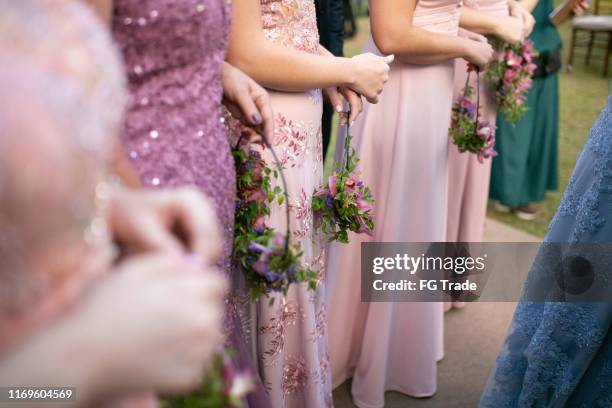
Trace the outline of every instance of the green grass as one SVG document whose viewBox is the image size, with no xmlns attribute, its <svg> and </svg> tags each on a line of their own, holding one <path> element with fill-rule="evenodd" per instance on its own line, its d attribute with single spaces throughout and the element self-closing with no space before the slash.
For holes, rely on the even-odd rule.
<svg viewBox="0 0 612 408">
<path fill-rule="evenodd" d="M 560 125 L 559 148 L 559 191 L 548 193 L 545 200 L 536 204 L 539 211 L 537 219 L 533 221 L 523 221 L 510 214 L 502 214 L 489 209 L 488 216 L 540 237 L 545 235 L 547 227 L 559 204 L 561 197 L 575 164 L 578 155 L 582 148 L 591 126 L 605 104 L 607 96 L 610 90 L 610 80 L 602 77 L 603 68 L 602 51 L 597 49 L 589 67 L 585 67 L 583 53 L 578 52 L 574 59 L 574 68 L 571 74 L 567 73 L 564 66 L 560 74 Z M 363 17 L 358 20 L 359 31 L 356 37 L 346 41 L 344 51 L 347 56 L 358 54 L 361 50 L 369 35 L 369 23 L 367 17 Z M 571 23 L 567 22 L 562 28 L 561 32 L 565 45 L 563 61 L 566 62 L 570 44 Z M 333 139 L 326 165 L 326 171 L 330 172 L 334 148 Z"/>
</svg>

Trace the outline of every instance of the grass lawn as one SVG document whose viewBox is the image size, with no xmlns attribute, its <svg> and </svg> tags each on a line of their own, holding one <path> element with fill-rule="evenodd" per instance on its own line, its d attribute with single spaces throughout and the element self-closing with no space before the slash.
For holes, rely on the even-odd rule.
<svg viewBox="0 0 612 408">
<path fill-rule="evenodd" d="M 590 67 L 585 67 L 583 53 L 579 50 L 574 59 L 574 68 L 571 75 L 563 68 L 560 74 L 560 122 L 559 159 L 559 182 L 560 190 L 555 192 L 549 192 L 545 200 L 537 205 L 540 211 L 539 216 L 535 221 L 522 221 L 510 214 L 501 214 L 489 209 L 489 216 L 528 232 L 541 237 L 545 235 L 548 224 L 555 212 L 579 154 L 592 124 L 605 104 L 607 96 L 610 90 L 610 80 L 602 77 L 603 67 L 602 51 L 595 52 Z M 369 26 L 368 19 L 364 17 L 358 21 L 359 31 L 355 37 L 347 41 L 344 49 L 347 56 L 355 55 L 360 52 L 369 35 Z M 565 46 L 563 59 L 565 63 L 570 44 L 571 22 L 562 27 L 561 31 Z M 332 167 L 329 158 L 326 165 L 327 172 Z M 333 140 L 328 157 L 333 157 Z"/>
</svg>

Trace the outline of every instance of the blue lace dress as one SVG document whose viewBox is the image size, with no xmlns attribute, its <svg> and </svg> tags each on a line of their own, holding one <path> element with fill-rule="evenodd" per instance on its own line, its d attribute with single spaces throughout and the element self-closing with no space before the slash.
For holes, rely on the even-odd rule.
<svg viewBox="0 0 612 408">
<path fill-rule="evenodd" d="M 562 407 L 581 408 L 612 407 L 612 303 L 595 302 L 531 302 L 524 299 L 518 305 L 508 334 L 480 402 L 480 406 L 489 408 L 526 407 Z M 560 206 L 550 226 L 545 243 L 576 243 L 594 245 L 612 242 L 612 95 L 607 105 L 592 128 L 586 145 L 579 157 L 571 179 Z M 525 287 L 527 292 L 534 282 L 550 279 L 551 257 L 540 253 L 534 263 Z M 610 255 L 596 261 L 595 278 L 607 284 L 612 278 Z"/>
</svg>

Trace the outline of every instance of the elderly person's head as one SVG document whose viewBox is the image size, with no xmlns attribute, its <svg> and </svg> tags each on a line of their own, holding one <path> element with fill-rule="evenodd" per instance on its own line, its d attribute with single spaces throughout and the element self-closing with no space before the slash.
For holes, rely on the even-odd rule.
<svg viewBox="0 0 612 408">
<path fill-rule="evenodd" d="M 0 347 L 14 340 L 6 337 L 9 333 L 18 336 L 47 319 L 74 299 L 84 285 L 91 281 L 93 276 L 108 268 L 112 253 L 112 247 L 105 232 L 103 213 L 105 166 L 103 158 L 89 143 L 92 130 L 90 115 L 84 113 L 82 91 L 71 82 L 27 64 L 0 59 L 0 107 L 0 169 L 0 327 Z"/>
</svg>

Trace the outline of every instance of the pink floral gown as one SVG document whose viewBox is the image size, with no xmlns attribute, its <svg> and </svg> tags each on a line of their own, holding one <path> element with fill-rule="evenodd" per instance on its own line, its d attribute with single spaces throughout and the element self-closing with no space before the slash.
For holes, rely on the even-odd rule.
<svg viewBox="0 0 612 408">
<path fill-rule="evenodd" d="M 326 407 L 332 405 L 329 359 L 327 351 L 326 310 L 324 303 L 323 273 L 324 259 L 320 235 L 314 230 L 310 201 L 314 189 L 321 185 L 323 168 L 321 131 L 322 99 L 319 89 L 306 92 L 292 93 L 270 91 L 271 102 L 276 116 L 275 133 L 272 144 L 283 165 L 289 191 L 289 208 L 291 219 L 292 240 L 302 246 L 304 264 L 320 273 L 320 283 L 316 292 L 310 291 L 303 285 L 292 287 L 287 296 L 277 295 L 274 304 L 270 306 L 267 299 L 261 299 L 254 305 L 255 309 L 251 323 L 253 346 L 262 379 L 274 407 Z M 265 34 L 268 40 L 311 53 L 318 53 L 318 37 L 314 3 L 310 0 L 262 0 L 262 22 Z M 272 209 L 270 225 L 282 231 L 285 226 L 285 205 L 277 206 Z M 264 156 L 268 162 L 273 163 L 268 151 Z"/>
</svg>

